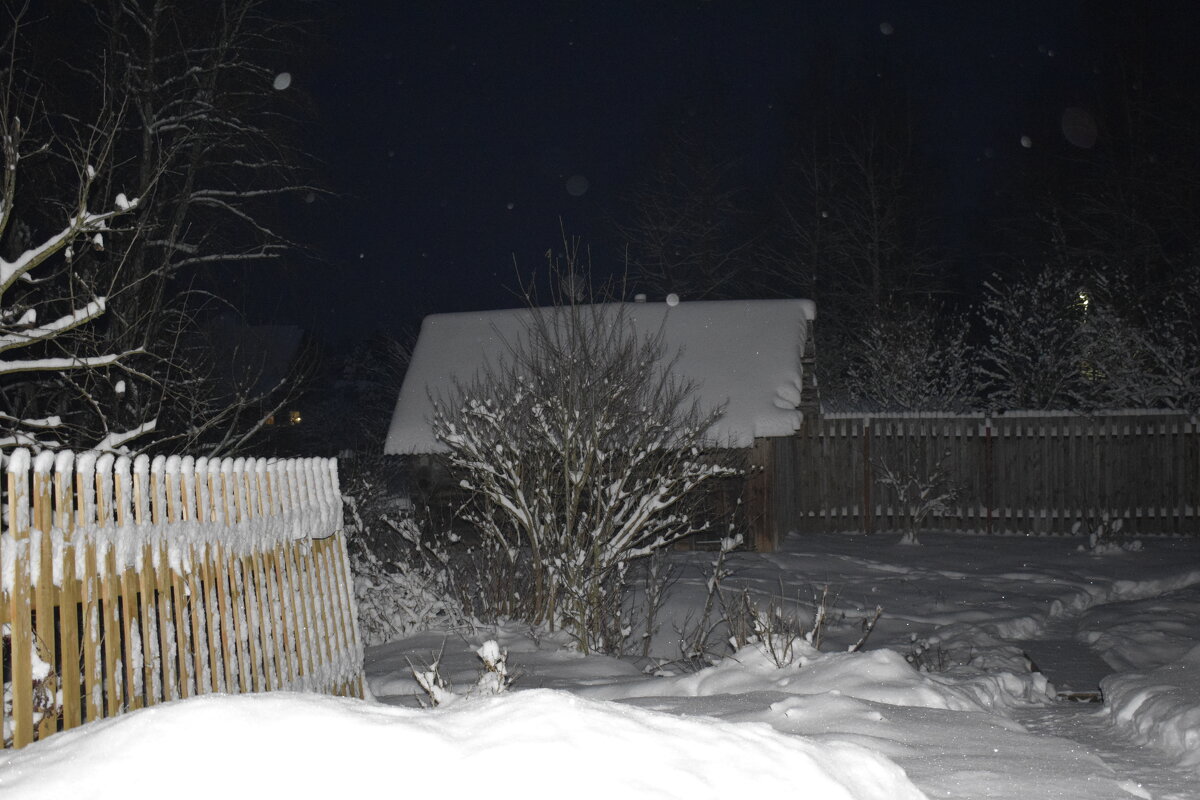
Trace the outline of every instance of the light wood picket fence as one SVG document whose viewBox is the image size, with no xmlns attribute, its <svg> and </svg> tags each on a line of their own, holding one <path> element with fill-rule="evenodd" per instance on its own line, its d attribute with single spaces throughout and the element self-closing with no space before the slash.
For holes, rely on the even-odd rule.
<svg viewBox="0 0 1200 800">
<path fill-rule="evenodd" d="M 315 458 L 284 460 L 118 457 L 93 453 L 44 452 L 36 456 L 19 449 L 5 457 L 4 531 L 0 538 L 0 628 L 2 632 L 4 698 L 0 710 L 4 747 L 20 747 L 59 731 L 149 705 L 214 692 L 300 690 L 363 696 L 362 657 L 344 537 L 336 460 Z"/>
</svg>

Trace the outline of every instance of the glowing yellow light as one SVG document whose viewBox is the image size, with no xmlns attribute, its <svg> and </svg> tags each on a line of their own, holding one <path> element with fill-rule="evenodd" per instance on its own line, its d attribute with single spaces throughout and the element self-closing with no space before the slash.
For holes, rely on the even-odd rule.
<svg viewBox="0 0 1200 800">
<path fill-rule="evenodd" d="M 293 425 L 297 425 L 301 423 L 302 419 L 301 414 L 299 410 L 293 410 L 289 412 L 289 424 Z"/>
</svg>

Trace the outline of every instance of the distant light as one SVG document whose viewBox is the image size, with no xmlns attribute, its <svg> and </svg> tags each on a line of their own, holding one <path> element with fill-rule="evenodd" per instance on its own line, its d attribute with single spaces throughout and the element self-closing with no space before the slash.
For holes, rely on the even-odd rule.
<svg viewBox="0 0 1200 800">
<path fill-rule="evenodd" d="M 1020 137 L 1020 143 L 1022 147 L 1028 149 L 1032 147 L 1032 139 L 1028 135 L 1024 135 Z"/>
<path fill-rule="evenodd" d="M 273 83 L 273 88 L 280 91 L 288 89 L 291 84 L 292 78 L 289 72 L 281 72 L 275 76 Z"/>
<path fill-rule="evenodd" d="M 884 21 L 879 25 L 879 29 L 882 34 L 886 36 L 891 36 L 894 32 L 894 28 L 890 22 Z"/>
<path fill-rule="evenodd" d="M 300 410 L 290 410 L 289 413 L 289 424 L 294 425 L 298 425 L 302 422 L 302 418 Z"/>
<path fill-rule="evenodd" d="M 665 297 L 666 304 L 670 307 L 674 307 L 678 305 L 680 301 L 680 299 L 678 295 L 674 293 L 670 293 Z"/>
<path fill-rule="evenodd" d="M 583 195 L 588 191 L 590 184 L 588 180 L 584 175 L 576 174 L 568 178 L 565 185 L 567 191 L 571 196 L 578 197 Z"/>
<path fill-rule="evenodd" d="M 1081 290 L 1078 294 L 1078 298 L 1080 306 L 1086 311 L 1090 304 L 1090 298 L 1086 291 Z"/>
</svg>

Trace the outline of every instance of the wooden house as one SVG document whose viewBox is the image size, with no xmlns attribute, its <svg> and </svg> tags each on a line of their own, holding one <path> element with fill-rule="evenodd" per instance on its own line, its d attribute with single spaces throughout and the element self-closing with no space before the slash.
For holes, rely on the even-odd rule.
<svg viewBox="0 0 1200 800">
<path fill-rule="evenodd" d="M 812 371 L 814 304 L 806 299 L 624 304 L 622 320 L 647 336 L 662 331 L 665 357 L 679 356 L 673 366 L 679 376 L 695 382 L 702 408 L 724 407 L 724 412 L 708 433 L 715 444 L 748 450 L 749 468 L 743 490 L 743 504 L 754 547 L 762 551 L 775 550 L 782 535 L 775 523 L 780 502 L 786 502 L 787 488 L 774 486 L 772 440 L 795 435 L 807 415 L 816 415 L 817 399 Z M 431 315 L 424 320 L 394 412 L 384 449 L 385 455 L 428 456 L 446 450 L 435 438 L 431 425 L 434 397 L 447 397 L 456 379 L 469 380 L 485 367 L 505 358 L 507 347 L 527 332 L 534 309 L 522 309 Z"/>
</svg>

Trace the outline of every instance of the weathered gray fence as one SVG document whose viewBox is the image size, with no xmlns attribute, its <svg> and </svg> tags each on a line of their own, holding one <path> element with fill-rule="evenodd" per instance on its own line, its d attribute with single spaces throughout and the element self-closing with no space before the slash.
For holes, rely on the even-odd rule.
<svg viewBox="0 0 1200 800">
<path fill-rule="evenodd" d="M 1077 521 L 1092 526 L 1105 514 L 1123 519 L 1123 531 L 1137 534 L 1200 533 L 1200 423 L 1192 413 L 1108 412 L 1089 416 L 1065 414 L 947 415 L 830 415 L 808 419 L 796 437 L 771 440 L 770 466 L 775 522 L 779 531 L 890 530 L 901 526 L 901 514 L 891 490 L 879 483 L 880 465 L 923 473 L 942 461 L 948 482 L 961 490 L 949 513 L 928 520 L 925 528 L 996 533 L 1067 533 Z"/>
</svg>

